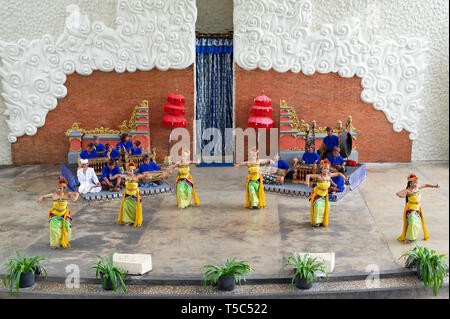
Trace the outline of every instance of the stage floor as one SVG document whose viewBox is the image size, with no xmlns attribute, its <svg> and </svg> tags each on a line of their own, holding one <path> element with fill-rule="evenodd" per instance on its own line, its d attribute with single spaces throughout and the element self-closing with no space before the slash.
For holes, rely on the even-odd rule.
<svg viewBox="0 0 450 319">
<path fill-rule="evenodd" d="M 350 192 L 337 203 L 332 203 L 328 228 L 313 228 L 309 222 L 309 202 L 305 199 L 280 195 L 266 192 L 267 208 L 258 210 L 244 209 L 246 168 L 219 167 L 193 168 L 192 173 L 202 206 L 182 210 L 176 209 L 175 193 L 143 197 L 143 226 L 138 229 L 115 224 L 121 201 L 97 202 L 86 203 L 81 200 L 70 205 L 73 222 L 71 248 L 50 251 L 47 215 L 52 202 L 35 203 L 38 196 L 53 191 L 61 166 L 31 166 L 0 168 L 0 260 L 1 264 L 16 249 L 25 254 L 41 254 L 50 260 L 46 267 L 51 277 L 66 277 L 65 269 L 68 264 L 78 264 L 82 278 L 94 278 L 96 273 L 88 268 L 96 259 L 95 254 L 106 256 L 113 252 L 130 253 L 152 253 L 153 269 L 146 277 L 155 279 L 174 278 L 200 278 L 202 265 L 216 262 L 213 257 L 223 259 L 232 256 L 248 260 L 255 270 L 253 278 L 276 278 L 285 258 L 294 251 L 325 252 L 336 252 L 335 276 L 365 274 L 368 265 L 375 264 L 382 271 L 401 270 L 398 259 L 402 253 L 414 246 L 401 243 L 396 240 L 401 231 L 404 200 L 397 198 L 395 192 L 405 187 L 407 175 L 413 170 L 420 178 L 422 183 L 440 183 L 441 189 L 425 189 L 422 194 L 424 215 L 431 238 L 425 245 L 448 255 L 449 247 L 449 162 L 431 163 L 383 164 L 367 164 L 367 179 L 354 191 Z M 167 180 L 170 185 L 174 185 L 175 175 Z"/>
</svg>

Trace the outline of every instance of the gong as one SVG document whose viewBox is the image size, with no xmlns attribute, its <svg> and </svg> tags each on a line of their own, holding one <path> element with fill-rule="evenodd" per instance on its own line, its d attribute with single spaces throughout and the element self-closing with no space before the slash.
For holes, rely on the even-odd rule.
<svg viewBox="0 0 450 319">
<path fill-rule="evenodd" d="M 348 158 L 350 155 L 352 151 L 352 137 L 350 133 L 350 132 L 344 130 L 341 134 L 339 140 L 339 146 L 341 150 L 340 152 L 340 156 L 344 158 Z"/>
</svg>

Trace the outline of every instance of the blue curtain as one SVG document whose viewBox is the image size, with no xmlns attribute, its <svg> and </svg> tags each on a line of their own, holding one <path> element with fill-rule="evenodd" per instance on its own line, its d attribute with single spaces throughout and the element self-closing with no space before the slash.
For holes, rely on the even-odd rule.
<svg viewBox="0 0 450 319">
<path fill-rule="evenodd" d="M 222 150 L 222 154 L 232 154 L 233 145 L 225 145 L 225 128 L 233 128 L 233 42 L 232 38 L 197 38 L 196 43 L 196 120 L 201 121 L 201 129 L 197 124 L 197 147 L 201 149 L 210 142 L 201 139 L 203 130 L 207 128 L 218 128 L 222 135 L 222 143 L 214 145 L 214 149 L 219 148 Z"/>
</svg>

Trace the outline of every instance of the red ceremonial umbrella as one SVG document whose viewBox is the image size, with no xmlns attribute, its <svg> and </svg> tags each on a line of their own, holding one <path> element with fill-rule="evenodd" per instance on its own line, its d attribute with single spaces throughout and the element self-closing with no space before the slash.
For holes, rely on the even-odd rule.
<svg viewBox="0 0 450 319">
<path fill-rule="evenodd" d="M 257 129 L 269 129 L 274 127 L 274 123 L 273 119 L 269 117 L 272 113 L 271 103 L 271 99 L 262 93 L 261 95 L 257 96 L 254 100 L 254 104 L 251 108 L 251 112 L 253 115 L 249 117 L 248 122 L 248 126 Z M 257 132 L 257 141 L 258 139 L 258 130 Z"/>
<path fill-rule="evenodd" d="M 175 128 L 179 127 L 186 128 L 187 123 L 186 119 L 182 116 L 178 115 L 167 114 L 163 117 L 162 124 L 162 125 L 168 127 Z"/>
<path fill-rule="evenodd" d="M 180 127 L 185 129 L 187 126 L 187 121 L 183 115 L 185 114 L 184 104 L 185 102 L 185 97 L 182 95 L 177 93 L 173 93 L 168 95 L 167 102 L 164 107 L 164 111 L 166 113 L 162 120 L 162 125 L 167 127 L 176 128 Z M 167 157 L 170 151 L 170 138 L 169 136 L 168 153 Z"/>
</svg>

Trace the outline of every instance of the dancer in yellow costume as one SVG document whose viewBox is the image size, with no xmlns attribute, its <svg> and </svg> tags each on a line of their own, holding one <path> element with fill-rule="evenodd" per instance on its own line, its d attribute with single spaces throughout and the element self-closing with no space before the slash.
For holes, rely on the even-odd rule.
<svg viewBox="0 0 450 319">
<path fill-rule="evenodd" d="M 320 163 L 320 174 L 308 174 L 306 177 L 306 184 L 310 187 L 310 178 L 315 179 L 317 184 L 314 188 L 311 194 L 310 201 L 311 201 L 310 218 L 311 224 L 317 227 L 321 226 L 326 227 L 328 226 L 328 219 L 330 207 L 329 206 L 329 202 L 328 189 L 332 183 L 331 178 L 337 176 L 339 176 L 346 180 L 348 179 L 341 173 L 330 173 L 330 164 L 328 160 L 324 160 L 324 161 Z"/>
<path fill-rule="evenodd" d="M 139 176 L 134 175 L 134 171 L 136 170 L 134 163 L 129 163 L 128 168 L 127 175 L 124 175 L 125 179 L 125 188 L 122 200 L 118 219 L 117 220 L 118 223 L 122 223 L 127 226 L 131 226 L 138 227 L 142 225 L 142 210 L 139 191 L 138 185 L 139 181 Z"/>
<path fill-rule="evenodd" d="M 80 194 L 76 192 L 64 192 L 68 182 L 62 177 L 58 182 L 57 188 L 55 192 L 39 197 L 36 203 L 40 204 L 43 200 L 48 198 L 53 200 L 53 205 L 49 212 L 48 216 L 50 229 L 50 248 L 55 249 L 61 247 L 65 248 L 70 247 L 72 219 L 67 205 L 69 199 L 76 201 Z"/>
<path fill-rule="evenodd" d="M 174 164 L 169 168 L 169 172 L 172 172 L 173 169 L 178 168 L 178 175 L 176 181 L 176 196 L 177 204 L 178 208 L 182 209 L 196 205 L 201 205 L 197 195 L 194 183 L 192 176 L 190 172 L 190 165 L 195 165 L 200 163 L 191 161 L 190 160 L 190 152 L 186 149 L 182 151 L 181 161 Z"/>
<path fill-rule="evenodd" d="M 260 175 L 260 166 L 265 165 L 270 163 L 274 164 L 274 161 L 269 159 L 265 160 L 260 160 L 258 157 L 258 151 L 254 147 L 249 153 L 249 161 L 238 163 L 234 165 L 237 170 L 241 166 L 248 166 L 248 173 L 246 187 L 246 202 L 243 208 L 265 208 L 266 206 L 265 196 L 263 184 L 263 178 L 261 173 Z"/>
<path fill-rule="evenodd" d="M 403 215 L 403 230 L 401 236 L 397 238 L 400 241 L 404 241 L 408 243 L 415 241 L 420 230 L 421 225 L 422 226 L 424 235 L 424 240 L 429 240 L 429 235 L 425 223 L 425 221 L 420 203 L 421 199 L 421 195 L 420 190 L 424 188 L 439 188 L 438 184 L 434 185 L 426 184 L 418 186 L 418 177 L 414 174 L 410 174 L 408 177 L 407 188 L 396 193 L 397 196 L 401 198 L 406 198 L 406 203 Z"/>
</svg>

